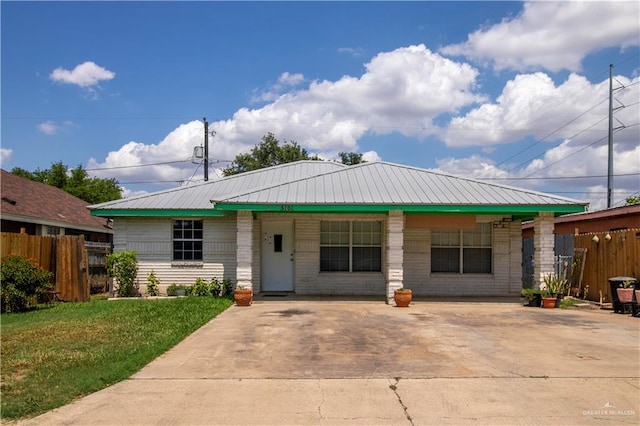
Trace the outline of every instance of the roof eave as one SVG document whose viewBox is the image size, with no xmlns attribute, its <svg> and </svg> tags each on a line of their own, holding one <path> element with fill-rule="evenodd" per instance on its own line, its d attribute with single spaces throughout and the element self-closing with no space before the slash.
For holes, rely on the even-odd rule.
<svg viewBox="0 0 640 426">
<path fill-rule="evenodd" d="M 585 206 L 581 204 L 564 204 L 554 205 L 550 204 L 534 205 L 512 205 L 488 204 L 478 205 L 412 204 L 280 204 L 258 203 L 236 203 L 214 202 L 214 208 L 218 211 L 232 211 L 247 210 L 255 212 L 304 213 L 385 213 L 400 210 L 406 213 L 427 214 L 431 213 L 444 214 L 508 214 L 523 218 L 533 217 L 542 212 L 552 212 L 556 215 L 581 212 L 585 210 Z"/>
<path fill-rule="evenodd" d="M 220 217 L 226 215 L 222 212 L 211 209 L 94 209 L 90 211 L 93 216 L 106 217 L 188 217 L 203 217 L 207 216 L 212 217 Z"/>
</svg>

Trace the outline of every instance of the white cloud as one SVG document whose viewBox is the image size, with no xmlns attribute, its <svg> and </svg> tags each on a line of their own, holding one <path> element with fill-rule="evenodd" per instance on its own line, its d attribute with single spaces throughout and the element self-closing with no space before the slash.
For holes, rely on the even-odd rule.
<svg viewBox="0 0 640 426">
<path fill-rule="evenodd" d="M 280 75 L 277 82 L 269 87 L 266 91 L 259 93 L 256 89 L 256 93 L 252 98 L 251 102 L 270 102 L 275 100 L 283 94 L 286 91 L 301 84 L 305 81 L 304 75 L 300 73 L 293 73 L 285 72 Z"/>
<path fill-rule="evenodd" d="M 511 19 L 504 18 L 500 23 L 470 34 L 466 42 L 445 46 L 439 50 L 445 55 L 462 56 L 483 63 L 492 64 L 495 69 L 513 69 L 521 71 L 541 67 L 556 72 L 561 70 L 580 71 L 583 58 L 590 53 L 609 47 L 619 47 L 623 48 L 640 44 L 638 33 L 640 10 L 640 3 L 636 1 L 608 1 L 588 2 L 566 1 L 537 1 L 525 3 L 522 13 Z"/>
<path fill-rule="evenodd" d="M 97 86 L 100 81 L 107 81 L 112 79 L 115 77 L 115 73 L 100 66 L 91 61 L 87 61 L 78 65 L 72 70 L 68 70 L 61 67 L 54 69 L 48 78 L 56 82 L 76 85 L 86 89 L 90 89 L 94 86 Z"/>
<path fill-rule="evenodd" d="M 609 84 L 608 79 L 596 84 L 591 83 L 584 77 L 572 73 L 563 84 L 556 86 L 548 75 L 540 73 L 518 75 L 507 82 L 496 102 L 483 104 L 464 115 L 452 118 L 442 137 L 448 146 L 456 147 L 507 144 L 528 136 L 549 142 L 570 138 L 577 144 L 590 143 L 608 131 L 608 98 Z M 617 111 L 615 117 L 627 126 L 637 122 L 638 108 L 637 101 L 640 97 L 640 82 L 638 78 L 631 80 L 623 76 L 615 77 L 626 89 L 616 92 L 616 106 L 626 105 L 630 106 Z M 625 145 L 633 143 L 632 138 L 623 137 Z"/>
<path fill-rule="evenodd" d="M 55 135 L 57 132 L 58 128 L 56 124 L 52 121 L 51 120 L 47 120 L 47 121 L 41 123 L 37 125 L 38 132 L 39 131 L 47 135 Z"/>
<path fill-rule="evenodd" d="M 356 57 L 362 56 L 363 52 L 363 48 L 340 47 L 342 48 L 338 48 L 338 53 L 343 53 Z"/>
<path fill-rule="evenodd" d="M 13 152 L 13 150 L 12 149 L 4 148 L 0 148 L 0 163 L 4 164 L 6 162 L 10 159 Z"/>
<path fill-rule="evenodd" d="M 363 160 L 369 162 L 373 162 L 382 160 L 382 159 L 378 154 L 376 151 L 369 151 L 362 153 L 362 156 Z"/>
<path fill-rule="evenodd" d="M 37 130 L 42 133 L 48 135 L 56 135 L 59 131 L 67 129 L 75 125 L 75 123 L 70 120 L 67 120 L 61 123 L 57 123 L 51 120 L 46 121 L 41 123 L 36 126 Z"/>
</svg>

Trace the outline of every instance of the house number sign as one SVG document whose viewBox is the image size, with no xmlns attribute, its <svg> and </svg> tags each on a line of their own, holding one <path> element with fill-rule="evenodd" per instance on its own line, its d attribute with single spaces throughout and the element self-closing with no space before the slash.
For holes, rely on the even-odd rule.
<svg viewBox="0 0 640 426">
<path fill-rule="evenodd" d="M 293 211 L 293 206 L 291 205 L 281 205 L 281 206 L 280 210 L 284 212 L 288 212 Z"/>
</svg>

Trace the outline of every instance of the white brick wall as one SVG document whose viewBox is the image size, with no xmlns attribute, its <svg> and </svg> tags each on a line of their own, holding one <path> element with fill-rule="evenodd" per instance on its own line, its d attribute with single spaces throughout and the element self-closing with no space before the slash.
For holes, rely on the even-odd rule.
<svg viewBox="0 0 640 426">
<path fill-rule="evenodd" d="M 216 218 L 203 218 L 203 263 L 185 266 L 172 265 L 172 224 L 173 218 L 117 218 L 114 222 L 114 251 L 135 250 L 137 254 L 139 270 L 137 278 L 141 291 L 145 292 L 147 282 L 146 277 L 153 270 L 158 279 L 160 279 L 162 293 L 171 283 L 192 285 L 198 277 L 207 280 L 214 278 L 236 280 L 236 246 L 235 217 Z"/>
<path fill-rule="evenodd" d="M 403 287 L 403 258 L 404 236 L 403 232 L 404 228 L 404 216 L 402 211 L 391 211 L 388 216 L 387 223 L 387 228 L 386 271 L 385 270 L 386 280 L 386 289 L 387 303 L 393 303 L 394 295 L 395 290 Z"/>
<path fill-rule="evenodd" d="M 409 228 L 404 230 L 404 287 L 412 289 L 415 295 L 422 296 L 505 296 L 519 294 L 521 286 L 521 239 L 519 231 L 520 222 L 515 221 L 493 229 L 493 274 L 431 274 L 431 229 L 415 228 Z M 502 216 L 477 216 L 476 221 L 481 222 L 500 222 Z"/>
<path fill-rule="evenodd" d="M 236 253 L 237 271 L 236 276 L 237 282 L 237 286 L 241 286 L 247 288 L 253 288 L 253 263 L 254 259 L 253 255 L 254 244 L 253 219 L 252 212 L 248 211 L 238 211 L 236 216 L 237 222 L 237 248 Z"/>
<path fill-rule="evenodd" d="M 548 274 L 554 272 L 554 247 L 555 241 L 554 232 L 554 214 L 549 212 L 541 212 L 534 220 L 534 279 L 542 289 L 544 285 L 543 277 Z"/>
</svg>

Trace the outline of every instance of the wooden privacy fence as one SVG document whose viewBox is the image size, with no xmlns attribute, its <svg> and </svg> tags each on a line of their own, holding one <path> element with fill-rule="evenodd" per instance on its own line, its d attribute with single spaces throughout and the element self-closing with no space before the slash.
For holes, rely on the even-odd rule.
<svg viewBox="0 0 640 426">
<path fill-rule="evenodd" d="M 587 249 L 582 286 L 585 290 L 588 285 L 587 298 L 593 301 L 600 301 L 601 294 L 603 302 L 612 302 L 609 285 L 609 278 L 624 276 L 634 277 L 640 281 L 640 229 L 629 229 L 625 230 L 582 234 L 575 235 L 575 248 Z"/>
<path fill-rule="evenodd" d="M 13 255 L 19 256 L 34 260 L 40 267 L 54 274 L 55 289 L 58 293 L 58 299 L 66 301 L 89 301 L 89 291 L 86 252 L 83 236 L 34 236 L 25 234 L 9 233 L 1 233 L 1 258 Z"/>
</svg>

